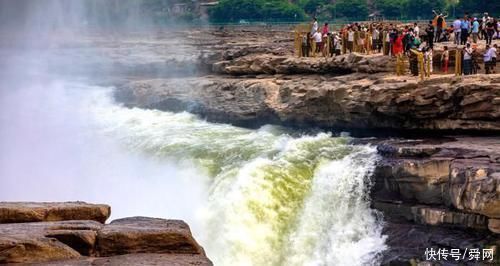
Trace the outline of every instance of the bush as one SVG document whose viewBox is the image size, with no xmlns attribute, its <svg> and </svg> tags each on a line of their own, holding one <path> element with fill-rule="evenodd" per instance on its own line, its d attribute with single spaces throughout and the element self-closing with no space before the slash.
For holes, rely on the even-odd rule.
<svg viewBox="0 0 500 266">
<path fill-rule="evenodd" d="M 242 20 L 277 20 L 286 21 L 301 20 L 305 18 L 305 14 L 303 10 L 296 5 L 292 4 L 285 0 L 274 0 L 270 1 L 262 0 L 221 0 L 218 5 L 209 10 L 210 20 L 216 22 L 236 22 Z"/>
</svg>

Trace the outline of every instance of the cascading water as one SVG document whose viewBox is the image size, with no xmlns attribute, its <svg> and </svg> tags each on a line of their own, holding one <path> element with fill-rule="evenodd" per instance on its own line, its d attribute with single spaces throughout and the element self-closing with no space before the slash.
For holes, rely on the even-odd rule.
<svg viewBox="0 0 500 266">
<path fill-rule="evenodd" d="M 364 265 L 377 263 L 377 257 L 384 248 L 384 239 L 381 235 L 381 225 L 375 214 L 369 207 L 368 191 L 370 175 L 374 168 L 376 153 L 372 147 L 349 145 L 347 138 L 321 133 L 314 136 L 295 136 L 284 129 L 272 126 L 266 126 L 258 130 L 243 129 L 227 125 L 204 122 L 187 113 L 177 114 L 152 110 L 128 109 L 115 105 L 107 104 L 96 110 L 98 119 L 106 131 L 134 149 L 161 158 L 178 161 L 193 161 L 208 177 L 208 200 L 201 218 L 203 225 L 202 240 L 216 265 Z"/>
<path fill-rule="evenodd" d="M 376 153 L 373 147 L 348 144 L 348 137 L 333 137 L 329 134 L 303 135 L 280 127 L 266 126 L 256 130 L 239 128 L 230 125 L 209 123 L 187 113 L 174 113 L 123 107 L 112 100 L 111 89 L 58 81 L 38 90 L 30 89 L 31 98 L 20 90 L 3 94 L 3 104 L 11 108 L 12 113 L 0 115 L 2 127 L 14 119 L 23 120 L 23 111 L 29 113 L 44 110 L 37 117 L 43 124 L 30 126 L 24 129 L 34 129 L 41 142 L 34 147 L 13 147 L 7 143 L 9 132 L 21 130 L 15 123 L 2 132 L 1 138 L 4 151 L 0 157 L 0 176 L 16 176 L 16 180 L 2 180 L 2 199 L 43 200 L 87 200 L 110 203 L 116 210 L 114 217 L 137 214 L 186 219 L 215 265 L 362 265 L 377 264 L 377 257 L 385 248 L 380 221 L 370 208 L 368 196 L 369 178 L 376 160 Z M 49 175 L 41 169 L 53 169 L 57 180 L 58 174 L 75 175 L 66 182 L 77 188 L 61 198 L 52 191 L 41 191 L 27 186 L 12 193 L 17 184 L 28 184 L 34 175 Z M 32 165 L 31 172 L 21 168 L 13 168 L 11 158 L 21 156 L 28 164 L 38 160 L 41 165 Z M 8 104 L 17 101 L 20 96 L 29 102 L 30 107 L 22 103 Z M 75 162 L 62 157 L 80 157 Z M 52 131 L 71 128 L 59 134 Z M 68 140 L 61 135 L 70 135 Z"/>
</svg>

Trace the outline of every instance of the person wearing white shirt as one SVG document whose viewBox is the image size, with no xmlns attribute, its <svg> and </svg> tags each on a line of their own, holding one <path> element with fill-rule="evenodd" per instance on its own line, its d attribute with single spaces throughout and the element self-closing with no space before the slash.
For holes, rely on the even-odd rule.
<svg viewBox="0 0 500 266">
<path fill-rule="evenodd" d="M 490 66 L 492 58 L 490 50 L 490 46 L 488 45 L 486 45 L 485 53 L 483 54 L 483 58 L 485 70 L 485 74 L 490 74 Z"/>
<path fill-rule="evenodd" d="M 413 28 L 415 35 L 416 36 L 418 36 L 419 38 L 420 34 L 419 27 L 417 23 L 414 23 L 414 30 Z"/>
<path fill-rule="evenodd" d="M 323 40 L 321 32 L 318 31 L 314 33 L 313 36 L 312 36 L 316 44 L 316 49 L 315 53 L 317 53 L 321 51 L 322 51 L 322 38 Z"/>
<path fill-rule="evenodd" d="M 312 25 L 311 31 L 311 35 L 313 35 L 317 32 L 318 28 L 318 24 L 317 19 L 318 18 L 314 17 L 314 21 Z"/>
<path fill-rule="evenodd" d="M 464 52 L 463 59 L 463 71 L 464 75 L 468 75 L 472 74 L 472 57 L 473 51 L 469 42 L 466 46 L 464 49 L 463 54 Z"/>
<path fill-rule="evenodd" d="M 457 17 L 455 21 L 453 23 L 454 39 L 454 43 L 457 45 L 461 44 L 460 43 L 461 27 L 461 23 L 462 25 L 460 18 Z"/>
<path fill-rule="evenodd" d="M 494 44 L 489 50 L 491 58 L 491 62 L 490 65 L 491 69 L 490 69 L 492 73 L 496 73 L 497 54 L 497 44 Z"/>
<path fill-rule="evenodd" d="M 379 48 L 379 32 L 375 26 L 372 30 L 372 50 L 378 50 Z"/>
<path fill-rule="evenodd" d="M 354 42 L 354 30 L 353 32 L 352 28 L 349 28 L 348 32 L 347 36 L 348 35 L 347 41 L 348 45 L 347 47 L 350 53 L 352 53 Z"/>
</svg>

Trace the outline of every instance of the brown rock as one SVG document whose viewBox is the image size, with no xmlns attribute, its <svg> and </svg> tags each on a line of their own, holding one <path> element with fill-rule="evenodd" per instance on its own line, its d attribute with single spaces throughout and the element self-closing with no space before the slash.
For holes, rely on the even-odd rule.
<svg viewBox="0 0 500 266">
<path fill-rule="evenodd" d="M 169 220 L 141 217 L 134 217 L 116 220 L 105 226 L 98 234 L 97 248 L 100 256 L 109 256 L 134 253 L 165 253 L 188 254 L 205 254 L 201 246 L 200 247 L 192 236 L 188 225 L 182 221 L 178 220 Z"/>
<path fill-rule="evenodd" d="M 60 221 L 56 222 L 22 223 L 4 224 L 0 224 L 0 264 L 5 263 L 29 263 L 68 259 L 78 258 L 82 255 L 90 255 L 95 253 L 94 250 L 97 232 L 103 225 L 94 221 Z"/>
<path fill-rule="evenodd" d="M 427 141 L 423 140 L 407 141 L 388 140 L 378 143 L 379 151 L 384 157 L 378 165 L 375 175 L 375 185 L 373 189 L 373 197 L 379 201 L 392 201 L 397 198 L 406 204 L 396 207 L 391 205 L 377 204 L 393 215 L 398 215 L 407 219 L 426 224 L 454 224 L 458 226 L 478 228 L 486 228 L 486 217 L 498 219 L 500 214 L 500 138 L 495 137 L 449 138 Z"/>
<path fill-rule="evenodd" d="M 500 219 L 489 219 L 488 222 L 488 226 L 489 230 L 495 233 L 500 234 Z"/>
<path fill-rule="evenodd" d="M 304 71 L 301 64 L 314 59 L 304 58 L 289 59 L 282 61 L 272 61 L 278 64 L 293 64 L 294 68 L 281 70 L 287 77 L 263 77 L 259 79 L 216 77 L 135 81 L 115 92 L 117 99 L 131 106 L 172 111 L 186 110 L 201 115 L 211 121 L 256 126 L 270 123 L 279 124 L 292 124 L 298 126 L 313 126 L 354 130 L 374 129 L 423 130 L 452 130 L 456 129 L 482 131 L 500 132 L 500 105 L 492 100 L 500 96 L 500 84 L 492 83 L 488 77 L 480 75 L 454 82 L 448 76 L 448 82 L 444 82 L 445 78 L 434 78 L 445 83 L 419 82 L 415 79 L 408 80 L 381 74 L 369 74 L 358 73 L 336 77 L 325 75 L 290 75 L 299 71 Z M 229 68 L 239 73 L 248 59 L 249 68 L 254 62 L 249 58 L 244 58 L 240 65 L 235 63 Z M 320 69 L 329 69 L 324 64 L 330 64 L 330 60 L 316 62 Z M 310 73 L 318 73 L 315 67 Z"/>
<path fill-rule="evenodd" d="M 92 220 L 104 223 L 110 215 L 110 208 L 108 205 L 96 204 L 91 204 L 83 202 L 73 202 L 53 203 L 47 202 L 43 203 L 27 202 L 0 202 L 0 223 L 22 223 L 29 222 L 52 221 L 77 220 Z"/>
<path fill-rule="evenodd" d="M 383 211 L 385 219 L 401 219 L 419 224 L 437 226 L 442 226 L 462 228 L 484 229 L 488 229 L 488 219 L 484 216 L 477 214 L 459 212 L 444 208 L 438 208 L 430 206 L 404 203 L 385 202 L 375 201 L 373 204 L 374 208 Z"/>
<path fill-rule="evenodd" d="M 185 266 L 187 265 L 206 266 L 210 266 L 214 264 L 205 256 L 198 254 L 158 254 L 144 253 L 142 254 L 131 254 L 100 258 L 92 257 L 87 257 L 71 260 L 55 261 L 48 263 L 40 263 L 34 264 L 40 266 L 44 265 L 61 266 L 109 266 L 113 265 L 120 266 L 153 265 Z"/>
<path fill-rule="evenodd" d="M 277 74 L 309 74 L 332 73 L 349 73 L 353 72 L 368 73 L 393 72 L 394 68 L 394 62 L 388 56 L 365 55 L 353 53 L 352 54 L 342 55 L 332 58 L 316 58 L 308 57 L 278 56 L 267 54 L 253 54 L 236 58 L 232 60 L 215 62 L 212 66 L 212 71 L 219 74 L 240 75 Z"/>
</svg>

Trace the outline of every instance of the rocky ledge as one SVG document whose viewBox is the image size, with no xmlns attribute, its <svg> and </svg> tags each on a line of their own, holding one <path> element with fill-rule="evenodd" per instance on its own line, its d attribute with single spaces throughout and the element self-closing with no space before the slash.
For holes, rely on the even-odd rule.
<svg viewBox="0 0 500 266">
<path fill-rule="evenodd" d="M 480 75 L 463 78 L 457 78 L 450 75 L 434 78 L 421 82 L 414 78 L 391 76 L 386 73 L 374 74 L 354 73 L 341 76 L 317 75 L 259 75 L 251 77 L 211 76 L 197 78 L 161 79 L 134 81 L 120 87 L 116 92 L 116 98 L 128 106 L 174 111 L 186 110 L 197 114 L 211 121 L 231 123 L 237 125 L 254 127 L 270 123 L 307 127 L 311 126 L 337 130 L 360 131 L 372 130 L 377 131 L 391 130 L 406 131 L 444 131 L 457 130 L 481 132 L 500 132 L 500 75 Z"/>
<path fill-rule="evenodd" d="M 26 263 L 40 265 L 186 265 L 212 265 L 202 248 L 193 237 L 187 224 L 179 220 L 168 220 L 144 217 L 132 217 L 115 220 L 108 224 L 103 224 L 110 214 L 110 206 L 89 204 L 81 202 L 55 203 L 46 203 L 0 202 L 0 264 L 15 263 Z"/>
<path fill-rule="evenodd" d="M 342 74 L 357 72 L 362 73 L 371 73 L 390 72 L 395 69 L 394 61 L 389 57 L 377 55 L 362 55 L 355 53 L 328 58 L 295 57 L 293 56 L 280 56 L 264 54 L 254 54 L 229 60 L 220 61 L 213 63 L 212 69 L 213 73 L 233 75 L 247 75 L 270 74 L 327 74 L 331 73 Z"/>
<path fill-rule="evenodd" d="M 482 249 L 491 248 L 498 251 L 500 242 L 500 137 L 445 137 L 441 138 L 413 140 L 403 139 L 375 140 L 361 141 L 375 144 L 382 158 L 379 162 L 374 175 L 374 185 L 372 191 L 373 207 L 381 211 L 386 221 L 384 232 L 388 237 L 389 251 L 384 254 L 384 262 L 388 264 L 398 262 L 423 261 L 425 257 L 423 251 L 429 247 L 453 249 L 478 248 Z"/>
</svg>

